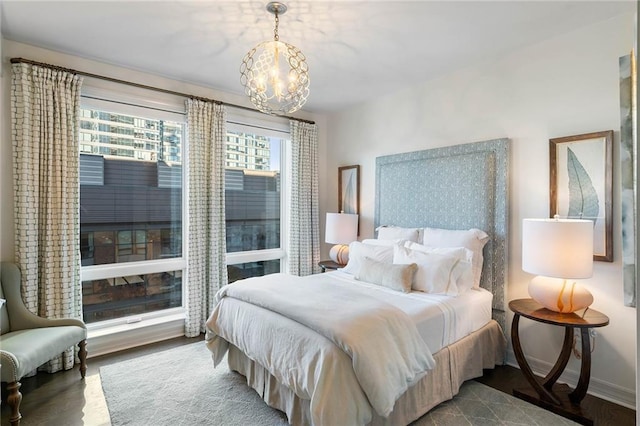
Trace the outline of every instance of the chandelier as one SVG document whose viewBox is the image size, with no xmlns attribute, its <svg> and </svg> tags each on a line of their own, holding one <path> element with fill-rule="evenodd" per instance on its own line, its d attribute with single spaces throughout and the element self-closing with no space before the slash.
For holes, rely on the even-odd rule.
<svg viewBox="0 0 640 426">
<path fill-rule="evenodd" d="M 241 81 L 245 89 L 245 93 L 257 109 L 261 112 L 274 115 L 293 113 L 302 107 L 305 103 L 309 94 L 309 80 L 308 67 L 305 56 L 297 47 L 281 41 L 278 34 L 279 16 L 285 13 L 287 9 L 285 4 L 278 2 L 271 2 L 266 5 L 266 10 L 275 15 L 274 40 L 262 42 L 249 51 L 245 56 L 240 67 Z"/>
</svg>

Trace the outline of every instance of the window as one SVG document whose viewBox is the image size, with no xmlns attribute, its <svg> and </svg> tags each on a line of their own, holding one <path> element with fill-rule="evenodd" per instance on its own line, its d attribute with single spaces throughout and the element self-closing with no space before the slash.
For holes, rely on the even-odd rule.
<svg viewBox="0 0 640 426">
<path fill-rule="evenodd" d="M 227 122 L 225 185 L 227 265 L 229 283 L 239 279 L 279 272 L 283 269 L 286 258 L 286 249 L 284 239 L 285 219 L 286 191 L 281 191 L 283 179 L 287 171 L 280 165 L 287 164 L 285 155 L 289 142 L 288 128 L 270 123 L 259 123 L 255 126 L 245 125 Z"/>
<path fill-rule="evenodd" d="M 80 126 L 80 237 L 82 267 L 84 321 L 99 328 L 173 313 L 183 305 L 183 278 L 186 274 L 186 193 L 183 188 L 186 153 L 186 121 L 183 100 L 169 108 L 176 113 L 156 108 L 158 103 L 109 93 L 94 97 L 93 92 L 88 96 L 83 93 Z M 254 113 L 239 120 L 250 125 L 227 122 L 225 175 L 227 266 L 230 281 L 282 271 L 286 262 L 286 191 L 281 191 L 286 174 L 287 154 L 289 141 L 288 120 L 263 118 Z"/>
<path fill-rule="evenodd" d="M 184 115 L 101 100 L 83 98 L 80 122 L 80 237 L 82 268 L 84 321 L 89 323 L 157 313 L 167 309 L 182 307 L 182 276 L 186 264 L 183 252 L 183 166 L 182 162 L 186 123 Z"/>
</svg>

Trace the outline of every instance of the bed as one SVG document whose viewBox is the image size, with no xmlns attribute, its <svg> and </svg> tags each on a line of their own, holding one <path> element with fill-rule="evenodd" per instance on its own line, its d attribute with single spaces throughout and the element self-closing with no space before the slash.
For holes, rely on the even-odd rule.
<svg viewBox="0 0 640 426">
<path fill-rule="evenodd" d="M 371 271 L 385 263 L 374 256 L 354 257 L 368 263 L 366 268 L 356 268 L 352 259 L 345 270 L 304 277 L 294 277 L 278 274 L 244 280 L 221 289 L 216 307 L 208 320 L 206 340 L 216 366 L 226 357 L 230 369 L 242 374 L 268 405 L 283 411 L 293 425 L 406 425 L 420 417 L 436 405 L 455 396 L 463 382 L 482 375 L 482 370 L 503 363 L 507 343 L 503 335 L 506 265 L 509 142 L 506 138 L 376 158 L 376 190 L 375 223 L 380 241 L 383 234 L 415 229 L 422 230 L 416 247 L 439 232 L 481 230 L 487 234 L 479 251 L 484 257 L 472 288 L 450 293 L 453 280 L 450 267 L 448 278 L 442 278 L 447 291 L 428 293 L 406 289 L 406 293 L 380 284 L 378 276 L 394 274 L 394 285 L 405 282 L 409 272 L 415 277 L 415 263 L 385 267 L 374 277 L 357 271 Z M 379 244 L 381 253 L 392 245 L 396 255 L 412 243 L 402 240 Z M 377 245 L 371 241 L 354 243 L 371 250 Z M 360 310 L 377 313 L 363 319 Z M 281 307 L 284 298 L 296 301 Z"/>
</svg>

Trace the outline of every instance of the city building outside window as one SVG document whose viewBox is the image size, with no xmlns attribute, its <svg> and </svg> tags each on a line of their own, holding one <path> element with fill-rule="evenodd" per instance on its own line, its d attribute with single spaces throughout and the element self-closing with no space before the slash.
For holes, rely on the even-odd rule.
<svg viewBox="0 0 640 426">
<path fill-rule="evenodd" d="M 183 165 L 186 123 L 184 114 L 165 112 L 142 107 L 121 107 L 117 102 L 94 101 L 83 102 L 80 121 L 80 240 L 82 265 L 83 311 L 85 323 L 94 323 L 152 314 L 175 308 L 181 308 L 183 304 L 183 274 L 186 263 L 183 244 Z"/>
<path fill-rule="evenodd" d="M 80 237 L 82 268 L 84 321 L 90 324 L 117 324 L 150 318 L 183 308 L 183 277 L 187 277 L 185 232 L 186 180 L 182 173 L 186 170 L 186 125 L 184 113 L 167 111 L 102 100 L 83 98 L 80 122 Z M 227 125 L 225 182 L 227 265 L 230 282 L 249 277 L 279 272 L 286 266 L 286 203 L 286 169 L 289 141 L 288 122 L 263 122 L 253 116 L 250 125 L 229 121 Z"/>
<path fill-rule="evenodd" d="M 260 126 L 242 125 L 232 122 L 227 122 L 225 186 L 227 265 L 229 282 L 249 277 L 258 276 L 279 272 L 284 269 L 286 258 L 285 238 L 286 234 L 286 191 L 282 190 L 286 175 L 287 152 L 290 141 L 288 128 L 266 124 Z"/>
</svg>

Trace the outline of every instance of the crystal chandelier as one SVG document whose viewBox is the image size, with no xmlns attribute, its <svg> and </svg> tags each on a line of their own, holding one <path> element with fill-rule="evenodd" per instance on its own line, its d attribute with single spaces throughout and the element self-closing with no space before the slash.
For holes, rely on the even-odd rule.
<svg viewBox="0 0 640 426">
<path fill-rule="evenodd" d="M 285 4 L 278 2 L 269 2 L 266 9 L 275 16 L 274 40 L 262 42 L 248 52 L 245 56 L 240 67 L 241 81 L 251 101 L 259 111 L 272 115 L 293 113 L 304 105 L 309 94 L 309 80 L 308 67 L 305 56 L 297 47 L 281 41 L 278 34 L 279 16 L 285 13 L 287 9 Z"/>
</svg>

